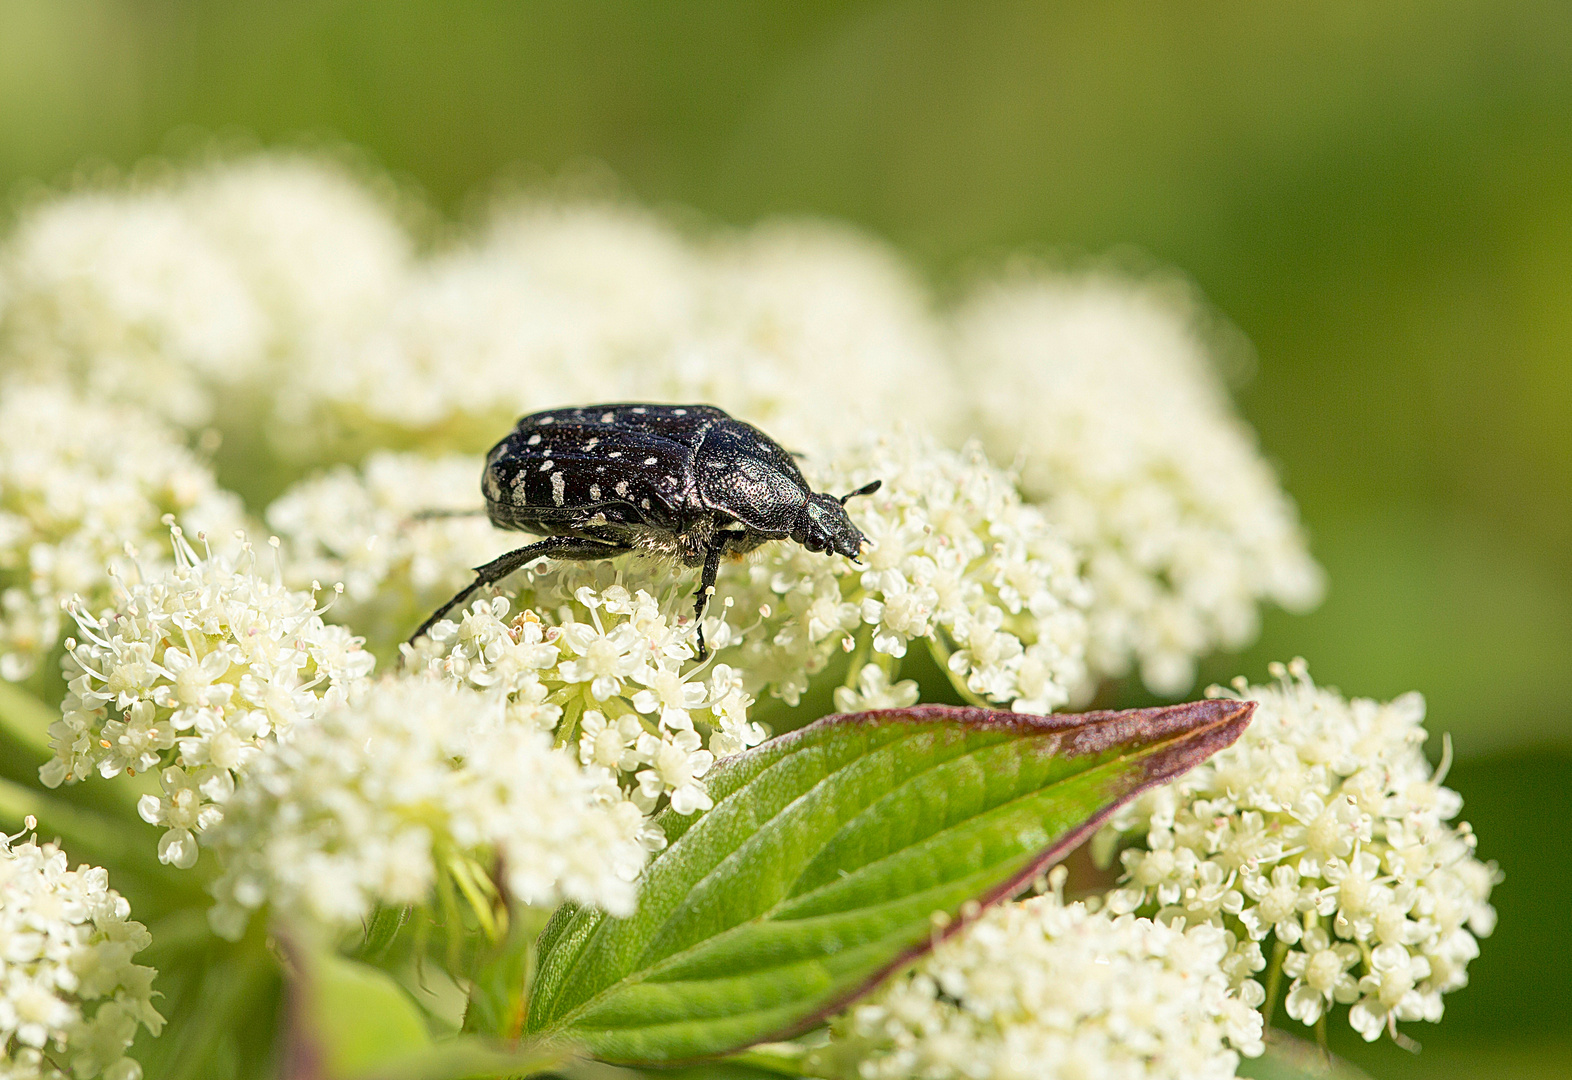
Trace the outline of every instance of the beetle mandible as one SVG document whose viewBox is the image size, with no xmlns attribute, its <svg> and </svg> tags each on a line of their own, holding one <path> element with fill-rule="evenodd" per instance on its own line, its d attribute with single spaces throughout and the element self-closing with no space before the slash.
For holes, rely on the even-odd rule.
<svg viewBox="0 0 1572 1080">
<path fill-rule="evenodd" d="M 544 536 L 476 568 L 476 579 L 433 613 L 408 640 L 412 642 L 477 591 L 541 557 L 588 561 L 639 551 L 703 569 L 695 603 L 699 661 L 708 657 L 701 622 L 723 555 L 746 553 L 771 540 L 790 539 L 811 550 L 857 558 L 866 539 L 843 509 L 848 499 L 878 490 L 878 479 L 840 498 L 811 490 L 791 455 L 761 430 L 709 405 L 663 405 L 634 403 L 551 409 L 526 416 L 488 453 L 481 483 L 488 515 L 494 525 Z"/>
</svg>

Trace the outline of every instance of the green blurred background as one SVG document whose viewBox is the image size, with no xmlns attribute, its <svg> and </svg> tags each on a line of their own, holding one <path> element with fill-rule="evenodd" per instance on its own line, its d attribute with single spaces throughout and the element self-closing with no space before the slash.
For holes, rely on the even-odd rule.
<svg viewBox="0 0 1572 1080">
<path fill-rule="evenodd" d="M 1410 1025 L 1424 1052 L 1361 1046 L 1334 1026 L 1334 1046 L 1378 1076 L 1568 1076 L 1572 1066 L 1572 570 L 1572 5 L 1551 0 L 1274 3 L 613 3 L 209 3 L 0 0 L 0 183 L 13 198 L 103 164 L 122 168 L 220 136 L 260 142 L 349 141 L 453 215 L 503 177 L 538 179 L 605 167 L 638 198 L 744 224 L 769 214 L 810 212 L 852 219 L 900 244 L 943 290 L 1009 249 L 1095 254 L 1126 246 L 1187 272 L 1255 344 L 1260 359 L 1237 398 L 1300 505 L 1332 584 L 1326 603 L 1310 617 L 1269 616 L 1260 646 L 1209 664 L 1207 677 L 1263 676 L 1266 660 L 1305 654 L 1317 678 L 1358 694 L 1427 693 L 1433 731 L 1451 731 L 1458 758 L 1449 778 L 1506 881 L 1496 893 L 1502 923 L 1438 1028 Z"/>
</svg>

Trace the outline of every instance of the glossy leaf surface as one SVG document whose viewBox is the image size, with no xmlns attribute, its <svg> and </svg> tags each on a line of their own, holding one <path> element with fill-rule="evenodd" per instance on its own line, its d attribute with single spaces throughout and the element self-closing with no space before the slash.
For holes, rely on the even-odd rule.
<svg viewBox="0 0 1572 1080">
<path fill-rule="evenodd" d="M 603 1060 L 636 1064 L 693 1060 L 799 1032 L 840 1007 L 957 928 L 982 905 L 1014 894 L 1093 832 L 1116 807 L 1147 787 L 1177 775 L 1233 741 L 1247 723 L 1253 704 L 1221 700 L 1152 709 L 1042 717 L 991 710 L 937 706 L 833 716 L 720 763 L 707 780 L 716 807 L 699 817 L 661 816 L 670 843 L 645 873 L 636 914 L 620 921 L 589 910 L 563 910 L 542 935 L 540 969 L 530 1000 L 529 1032 L 576 1043 Z"/>
</svg>

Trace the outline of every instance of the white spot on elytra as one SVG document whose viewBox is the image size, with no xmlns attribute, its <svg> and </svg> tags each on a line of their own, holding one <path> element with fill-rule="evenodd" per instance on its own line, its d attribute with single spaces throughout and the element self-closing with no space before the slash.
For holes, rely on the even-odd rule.
<svg viewBox="0 0 1572 1080">
<path fill-rule="evenodd" d="M 614 421 L 615 417 L 614 413 L 608 412 L 599 417 L 602 423 L 611 423 Z"/>
<path fill-rule="evenodd" d="M 537 433 L 530 436 L 531 437 L 527 440 L 527 444 L 532 446 L 537 445 L 541 442 L 541 435 Z"/>
<path fill-rule="evenodd" d="M 633 413 L 642 415 L 646 413 L 647 409 L 643 407 L 637 407 L 632 410 Z"/>
<path fill-rule="evenodd" d="M 640 500 L 640 507 L 646 510 L 650 509 L 650 501 L 647 497 Z"/>
<path fill-rule="evenodd" d="M 537 422 L 542 425 L 550 424 L 555 421 L 555 417 L 550 415 L 539 418 Z"/>
<path fill-rule="evenodd" d="M 598 501 L 601 497 L 601 490 L 599 484 L 592 484 L 590 488 L 590 496 L 593 501 Z"/>
<path fill-rule="evenodd" d="M 614 451 L 609 453 L 608 457 L 613 458 L 619 458 L 622 456 L 622 452 L 618 451 Z"/>
<path fill-rule="evenodd" d="M 546 459 L 540 467 L 539 471 L 545 472 L 550 471 L 554 468 L 554 462 L 550 459 Z"/>
<path fill-rule="evenodd" d="M 657 457 L 649 457 L 644 460 L 643 464 L 647 466 L 649 465 L 653 465 L 657 463 Z"/>
<path fill-rule="evenodd" d="M 628 485 L 626 481 L 616 483 L 615 490 L 618 495 L 626 498 L 628 494 Z"/>
<path fill-rule="evenodd" d="M 588 440 L 585 444 L 585 450 L 593 450 L 601 441 L 597 436 Z"/>
<path fill-rule="evenodd" d="M 563 474 L 559 473 L 553 473 L 551 477 L 551 482 L 554 504 L 559 507 L 565 504 L 565 478 Z"/>
<path fill-rule="evenodd" d="M 687 415 L 687 410 L 679 408 L 674 410 L 673 413 L 674 416 L 682 417 Z"/>
</svg>

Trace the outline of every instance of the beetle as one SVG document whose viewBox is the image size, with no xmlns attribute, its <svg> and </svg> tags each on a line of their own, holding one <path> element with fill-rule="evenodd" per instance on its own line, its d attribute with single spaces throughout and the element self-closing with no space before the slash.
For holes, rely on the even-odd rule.
<svg viewBox="0 0 1572 1080">
<path fill-rule="evenodd" d="M 878 479 L 842 497 L 812 492 L 791 454 L 761 430 L 713 406 L 626 403 L 551 409 L 527 415 L 487 455 L 481 483 L 488 517 L 495 526 L 544 536 L 476 568 L 476 579 L 438 609 L 409 638 L 412 643 L 477 591 L 541 557 L 588 562 L 637 551 L 702 569 L 695 605 L 695 621 L 702 619 L 723 555 L 746 553 L 771 540 L 790 539 L 811 551 L 857 558 L 867 540 L 843 509 L 849 499 L 877 491 Z M 699 623 L 698 660 L 709 655 Z"/>
</svg>

